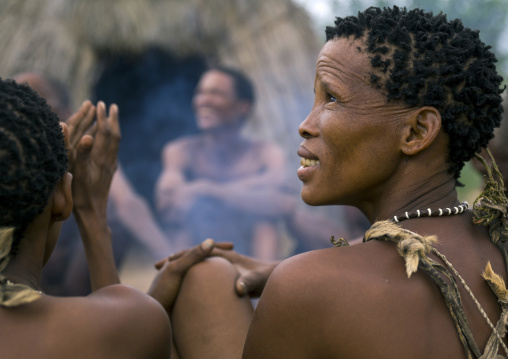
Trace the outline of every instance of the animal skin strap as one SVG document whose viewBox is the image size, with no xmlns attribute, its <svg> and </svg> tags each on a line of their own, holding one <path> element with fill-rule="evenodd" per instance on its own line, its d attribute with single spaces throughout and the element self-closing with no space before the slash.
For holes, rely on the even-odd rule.
<svg viewBox="0 0 508 359">
<path fill-rule="evenodd" d="M 508 320 L 508 291 L 502 278 L 493 271 L 489 261 L 482 275 L 498 299 L 502 313 L 495 327 L 491 322 L 480 304 L 463 279 L 446 257 L 437 251 L 432 245 L 438 240 L 435 236 L 422 236 L 402 228 L 391 221 L 381 221 L 373 224 L 364 237 L 364 241 L 375 239 L 396 242 L 398 251 L 405 261 L 408 278 L 419 268 L 428 274 L 438 286 L 444 298 L 453 320 L 463 347 L 468 358 L 493 359 L 504 358 L 498 352 L 500 344 L 508 355 L 508 350 L 502 338 L 506 335 Z M 477 225 L 483 225 L 488 227 L 491 240 L 501 251 L 508 273 L 508 255 L 503 243 L 508 240 L 508 201 L 506 197 L 503 179 L 491 153 L 487 150 L 491 160 L 491 167 L 480 155 L 476 155 L 486 168 L 488 176 L 485 189 L 479 196 L 473 206 L 473 222 Z M 455 277 L 457 277 L 475 302 L 478 308 L 492 329 L 492 333 L 482 355 L 473 337 L 463 309 L 462 303 Z M 453 274 L 446 268 L 428 256 L 431 251 L 440 257 Z"/>
<path fill-rule="evenodd" d="M 13 237 L 14 228 L 0 228 L 0 306 L 9 307 L 13 307 L 32 302 L 40 298 L 41 292 L 23 284 L 15 284 L 9 281 L 5 276 L 1 274 L 7 265 L 9 260 L 9 254 L 11 249 Z"/>
<path fill-rule="evenodd" d="M 395 242 L 399 253 L 404 259 L 408 278 L 419 269 L 424 271 L 438 286 L 444 298 L 453 320 L 463 347 L 468 358 L 496 359 L 501 357 L 497 355 L 498 348 L 500 344 L 507 350 L 501 339 L 505 334 L 508 317 L 508 306 L 502 302 L 508 298 L 508 292 L 504 286 L 503 280 L 493 272 L 489 262 L 483 276 L 491 287 L 501 303 L 502 313 L 496 327 L 490 322 L 483 309 L 465 282 L 443 255 L 432 246 L 438 239 L 434 236 L 423 236 L 404 229 L 390 221 L 378 221 L 365 233 L 364 242 L 374 239 Z M 469 324 L 465 315 L 456 279 L 449 270 L 428 256 L 431 251 L 439 255 L 459 279 L 473 299 L 491 327 L 494 330 L 482 355 L 472 335 Z"/>
</svg>

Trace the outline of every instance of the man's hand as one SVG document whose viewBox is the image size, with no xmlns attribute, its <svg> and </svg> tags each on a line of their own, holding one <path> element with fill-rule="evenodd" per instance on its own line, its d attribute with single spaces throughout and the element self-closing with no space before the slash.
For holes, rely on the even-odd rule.
<svg viewBox="0 0 508 359">
<path fill-rule="evenodd" d="M 158 206 L 165 219 L 169 222 L 183 222 L 191 209 L 199 198 L 205 196 L 207 197 L 220 198 L 220 185 L 208 180 L 195 180 L 179 187 L 173 188 L 168 191 L 160 191 L 158 195 Z"/>
</svg>

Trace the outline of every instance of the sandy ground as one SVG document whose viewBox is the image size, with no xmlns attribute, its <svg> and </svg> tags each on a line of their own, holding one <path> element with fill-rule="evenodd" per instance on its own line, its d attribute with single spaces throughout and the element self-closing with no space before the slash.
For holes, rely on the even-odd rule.
<svg viewBox="0 0 508 359">
<path fill-rule="evenodd" d="M 135 245 L 129 249 L 124 262 L 119 270 L 120 278 L 122 283 L 129 285 L 144 292 L 147 291 L 156 273 L 154 265 L 157 259 L 152 258 L 149 254 L 137 247 Z"/>
</svg>

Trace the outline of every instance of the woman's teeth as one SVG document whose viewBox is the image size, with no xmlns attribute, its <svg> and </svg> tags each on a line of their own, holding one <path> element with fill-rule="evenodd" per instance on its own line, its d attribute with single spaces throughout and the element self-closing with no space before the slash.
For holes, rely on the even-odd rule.
<svg viewBox="0 0 508 359">
<path fill-rule="evenodd" d="M 301 165 L 304 167 L 308 167 L 318 165 L 320 163 L 319 160 L 314 160 L 303 158 L 301 158 Z"/>
</svg>

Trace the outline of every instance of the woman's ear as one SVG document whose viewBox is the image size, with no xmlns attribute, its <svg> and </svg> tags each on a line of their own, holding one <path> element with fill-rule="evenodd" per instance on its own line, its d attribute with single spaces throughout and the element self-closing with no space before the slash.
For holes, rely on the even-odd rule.
<svg viewBox="0 0 508 359">
<path fill-rule="evenodd" d="M 441 129 L 441 116 L 438 110 L 434 107 L 426 106 L 427 107 L 422 107 L 412 113 L 405 123 L 402 133 L 403 135 L 401 139 L 401 149 L 404 154 L 411 156 L 416 154 L 429 147 L 434 141 L 438 135 Z"/>
<path fill-rule="evenodd" d="M 66 219 L 70 216 L 73 207 L 72 188 L 72 175 L 67 171 L 58 182 L 56 185 L 52 195 L 53 197 L 52 221 L 62 221 Z"/>
</svg>

